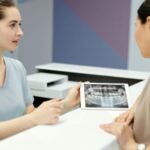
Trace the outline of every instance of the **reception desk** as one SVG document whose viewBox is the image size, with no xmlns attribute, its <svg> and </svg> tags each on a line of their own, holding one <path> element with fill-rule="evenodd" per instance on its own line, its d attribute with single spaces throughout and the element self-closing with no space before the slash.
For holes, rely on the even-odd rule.
<svg viewBox="0 0 150 150">
<path fill-rule="evenodd" d="M 12 150 L 10 149 L 18 150 L 25 150 L 29 149 L 42 150 L 42 149 L 47 150 L 119 150 L 119 148 L 115 137 L 105 132 L 99 128 L 100 124 L 112 122 L 114 118 L 123 111 L 101 110 L 82 110 L 81 108 L 77 108 L 61 116 L 59 122 L 55 125 L 48 125 L 38 126 L 20 133 L 4 140 L 0 142 L 0 150 Z M 61 64 L 52 64 L 50 65 L 37 66 L 37 72 L 53 72 L 58 73 L 65 74 L 69 75 L 69 79 L 73 80 L 75 81 L 77 76 L 79 81 L 82 77 L 86 81 L 88 77 L 92 81 L 94 81 L 94 75 L 96 80 L 101 79 L 100 77 L 107 81 L 109 81 L 105 79 L 115 79 L 110 81 L 114 82 L 121 79 L 125 81 L 130 81 L 130 91 L 132 104 L 138 96 L 142 90 L 149 75 L 149 73 L 120 70 L 100 68 L 93 68 L 79 67 Z"/>
<path fill-rule="evenodd" d="M 71 84 L 71 86 L 75 84 L 74 82 L 82 81 L 82 82 L 86 81 L 93 82 L 114 83 L 126 83 L 130 86 L 136 85 L 149 77 L 149 72 L 129 71 L 130 70 L 117 69 L 98 67 L 85 66 L 77 65 L 65 64 L 59 63 L 50 63 L 52 64 L 39 65 L 41 66 L 36 66 L 37 73 L 55 74 L 68 76 L 69 83 L 63 85 L 69 87 Z M 32 94 L 33 94 L 35 98 L 35 103 L 34 101 L 35 106 L 38 106 L 44 99 L 57 98 L 61 99 L 67 92 L 67 88 L 62 91 L 65 93 L 61 94 L 63 93 L 59 90 L 61 88 L 57 86 L 57 89 L 55 86 L 55 93 L 58 89 L 58 91 L 55 98 L 52 94 L 52 98 L 50 94 L 49 88 L 45 90 L 40 90 L 36 89 L 32 90 Z M 59 97 L 58 96 L 58 95 L 64 95 Z"/>
</svg>

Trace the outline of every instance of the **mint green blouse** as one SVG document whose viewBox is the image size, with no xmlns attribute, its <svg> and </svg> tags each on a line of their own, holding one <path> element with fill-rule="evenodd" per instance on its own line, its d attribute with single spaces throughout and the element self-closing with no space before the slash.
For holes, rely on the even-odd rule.
<svg viewBox="0 0 150 150">
<path fill-rule="evenodd" d="M 33 97 L 27 83 L 26 75 L 26 71 L 24 67 L 20 61 L 10 58 L 4 57 L 4 59 L 6 66 L 6 75 L 4 83 L 2 87 L 0 87 L 0 121 L 2 121 L 12 119 L 21 116 L 25 113 L 26 109 L 26 107 L 32 104 L 33 102 Z"/>
</svg>

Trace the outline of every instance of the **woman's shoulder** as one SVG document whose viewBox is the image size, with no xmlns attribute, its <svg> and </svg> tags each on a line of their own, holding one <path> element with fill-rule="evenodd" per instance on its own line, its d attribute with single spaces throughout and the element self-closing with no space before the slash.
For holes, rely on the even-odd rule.
<svg viewBox="0 0 150 150">
<path fill-rule="evenodd" d="M 21 70 L 19 69 L 24 70 L 24 66 L 23 66 L 22 62 L 16 59 L 11 58 L 7 57 L 4 57 L 4 59 L 7 65 L 7 67 L 12 67 L 14 69 Z"/>
</svg>

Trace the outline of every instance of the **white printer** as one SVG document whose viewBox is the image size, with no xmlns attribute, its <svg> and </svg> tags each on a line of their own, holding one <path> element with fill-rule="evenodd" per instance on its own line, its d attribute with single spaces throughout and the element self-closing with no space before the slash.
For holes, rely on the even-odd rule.
<svg viewBox="0 0 150 150">
<path fill-rule="evenodd" d="M 37 73 L 30 75 L 27 76 L 28 83 L 31 89 L 33 96 L 41 97 L 46 98 L 57 98 L 61 99 L 65 97 L 69 89 L 74 86 L 76 82 L 72 81 L 68 81 L 68 77 L 67 75 L 63 75 L 50 73 L 46 73 L 40 72 L 41 73 Z"/>
</svg>

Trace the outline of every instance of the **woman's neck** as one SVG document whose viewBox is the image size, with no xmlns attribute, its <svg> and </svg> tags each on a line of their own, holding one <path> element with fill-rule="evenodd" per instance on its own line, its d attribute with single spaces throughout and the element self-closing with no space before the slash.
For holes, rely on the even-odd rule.
<svg viewBox="0 0 150 150">
<path fill-rule="evenodd" d="M 0 65 L 4 64 L 3 63 L 3 51 L 0 47 Z"/>
<path fill-rule="evenodd" d="M 0 56 L 0 66 L 3 65 L 3 58 L 4 57 Z"/>
</svg>

